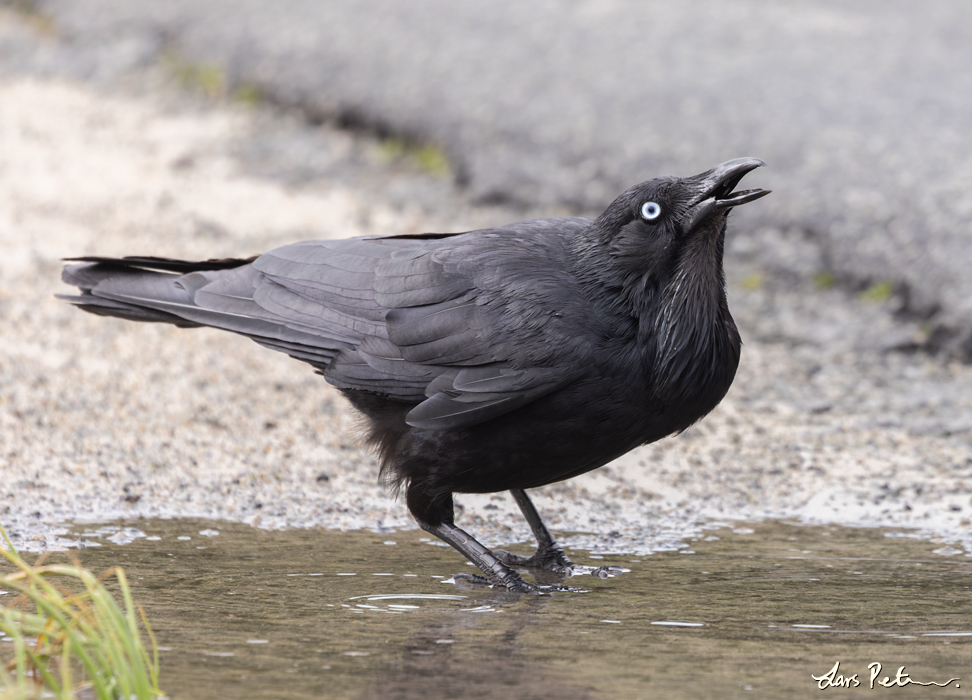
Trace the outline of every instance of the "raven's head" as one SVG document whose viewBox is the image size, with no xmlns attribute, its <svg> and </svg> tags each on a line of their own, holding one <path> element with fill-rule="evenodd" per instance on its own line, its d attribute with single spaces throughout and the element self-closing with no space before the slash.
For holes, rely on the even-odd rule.
<svg viewBox="0 0 972 700">
<path fill-rule="evenodd" d="M 629 189 L 615 200 L 594 224 L 603 242 L 608 245 L 616 260 L 628 274 L 641 275 L 647 274 L 659 282 L 674 275 L 686 256 L 693 257 L 707 250 L 711 261 L 721 268 L 722 242 L 728 212 L 734 207 L 750 202 L 769 194 L 769 190 L 759 189 L 733 191 L 745 174 L 765 164 L 756 158 L 740 158 L 723 163 L 708 171 L 691 177 L 663 177 L 644 182 Z"/>
<path fill-rule="evenodd" d="M 601 285 L 618 291 L 611 297 L 624 318 L 632 319 L 644 357 L 651 363 L 658 393 L 669 397 L 673 406 L 682 401 L 688 405 L 700 397 L 706 397 L 705 411 L 711 410 L 728 388 L 739 360 L 739 336 L 727 307 L 723 266 L 723 249 L 728 211 L 770 193 L 762 189 L 733 191 L 746 174 L 764 164 L 756 158 L 737 158 L 696 176 L 656 178 L 633 187 L 617 198 L 589 229 L 587 259 L 592 261 L 583 272 Z M 673 418 L 681 430 L 692 421 L 682 423 Z"/>
</svg>

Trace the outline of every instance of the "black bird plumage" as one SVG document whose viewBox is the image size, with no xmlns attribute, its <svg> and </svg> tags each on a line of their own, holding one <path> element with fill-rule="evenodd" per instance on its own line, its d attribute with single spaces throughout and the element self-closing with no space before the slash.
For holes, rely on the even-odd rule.
<svg viewBox="0 0 972 700">
<path fill-rule="evenodd" d="M 459 234 L 362 238 L 295 243 L 246 260 L 229 259 L 189 262 L 152 257 L 78 258 L 64 270 L 63 279 L 82 293 L 60 297 L 90 312 L 134 320 L 223 328 L 311 364 L 370 419 L 369 440 L 378 450 L 383 478 L 404 491 L 407 506 L 420 525 L 464 553 L 492 582 L 530 593 L 546 589 L 524 582 L 510 565 L 538 566 L 565 575 L 576 568 L 550 536 L 524 491 L 593 470 L 637 446 L 683 430 L 712 410 L 726 394 L 739 362 L 740 338 L 727 306 L 722 260 L 727 216 L 731 208 L 768 194 L 767 190 L 732 191 L 744 175 L 763 163 L 743 157 L 693 177 L 651 179 L 624 192 L 597 218 L 547 218 Z M 454 525 L 452 493 L 511 490 L 537 537 L 539 551 L 530 559 L 488 550 Z"/>
</svg>

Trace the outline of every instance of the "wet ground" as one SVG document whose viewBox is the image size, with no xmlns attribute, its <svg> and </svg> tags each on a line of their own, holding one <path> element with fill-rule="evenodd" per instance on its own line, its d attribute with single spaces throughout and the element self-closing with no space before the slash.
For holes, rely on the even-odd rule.
<svg viewBox="0 0 972 700">
<path fill-rule="evenodd" d="M 910 697 L 968 697 L 972 676 L 972 560 L 947 547 L 890 530 L 810 527 L 768 522 L 711 530 L 681 551 L 646 556 L 570 554 L 579 562 L 622 565 L 631 571 L 603 581 L 580 576 L 569 581 L 590 591 L 536 598 L 483 587 L 461 587 L 447 582 L 454 573 L 470 569 L 453 550 L 429 541 L 420 530 L 383 534 L 318 530 L 264 531 L 237 524 L 182 519 L 76 526 L 90 546 L 79 552 L 83 564 L 96 570 L 122 564 L 154 628 L 161 651 L 161 686 L 176 700 L 203 698 L 450 698 L 461 697 L 598 698 L 819 697 L 818 678 L 840 663 L 834 681 L 855 675 L 861 685 L 832 692 L 864 693 L 870 681 L 869 663 L 882 664 L 875 686 L 903 666 L 913 681 L 950 683 L 948 687 L 908 688 Z M 147 535 L 119 545 L 134 532 Z"/>
</svg>

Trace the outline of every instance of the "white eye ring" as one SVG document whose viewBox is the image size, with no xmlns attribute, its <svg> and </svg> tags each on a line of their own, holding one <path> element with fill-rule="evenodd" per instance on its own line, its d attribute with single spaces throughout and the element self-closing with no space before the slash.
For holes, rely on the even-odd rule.
<svg viewBox="0 0 972 700">
<path fill-rule="evenodd" d="M 641 217 L 647 221 L 652 221 L 657 219 L 660 217 L 662 210 L 660 205 L 655 202 L 650 201 L 644 203 L 641 208 Z"/>
</svg>

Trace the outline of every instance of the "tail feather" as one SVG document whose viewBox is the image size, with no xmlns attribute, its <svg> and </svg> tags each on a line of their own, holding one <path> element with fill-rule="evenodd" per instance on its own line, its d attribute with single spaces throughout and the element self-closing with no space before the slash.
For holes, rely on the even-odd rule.
<svg viewBox="0 0 972 700">
<path fill-rule="evenodd" d="M 350 345 L 348 340 L 280 317 L 256 305 L 252 298 L 257 272 L 248 266 L 249 260 L 229 259 L 194 262 L 151 257 L 130 257 L 122 258 L 85 257 L 69 259 L 80 263 L 66 266 L 62 273 L 63 281 L 80 289 L 81 295 L 57 295 L 61 299 L 93 314 L 119 317 L 134 321 L 163 322 L 182 327 L 210 326 L 236 332 L 316 365 L 326 366 L 337 351 Z M 203 295 L 202 304 L 196 297 L 197 292 L 210 286 L 222 291 Z"/>
<path fill-rule="evenodd" d="M 126 302 L 122 299 L 114 299 L 94 294 L 92 290 L 100 284 L 112 281 L 121 281 L 129 285 L 144 286 L 146 277 L 161 288 L 176 276 L 172 274 L 153 272 L 128 267 L 118 264 L 111 259 L 102 259 L 109 262 L 91 263 L 66 266 L 62 272 L 62 279 L 65 283 L 78 287 L 82 293 L 78 295 L 54 295 L 60 299 L 66 301 L 86 311 L 99 315 L 120 317 L 129 320 L 145 322 L 166 322 L 182 327 L 197 327 L 201 324 L 164 311 Z"/>
<path fill-rule="evenodd" d="M 258 256 L 242 259 L 234 258 L 212 259 L 205 261 L 189 261 L 153 256 L 128 256 L 121 258 L 116 258 L 97 256 L 83 256 L 72 258 L 63 258 L 67 262 L 99 263 L 124 268 L 131 268 L 172 272 L 184 274 L 189 272 L 231 269 L 246 265 L 254 261 Z"/>
<path fill-rule="evenodd" d="M 98 315 L 123 318 L 127 320 L 143 322 L 160 322 L 169 323 L 184 328 L 200 327 L 201 324 L 161 311 L 138 306 L 95 296 L 91 294 L 84 294 L 75 296 L 58 294 L 54 297 L 72 304 L 85 311 Z"/>
</svg>

